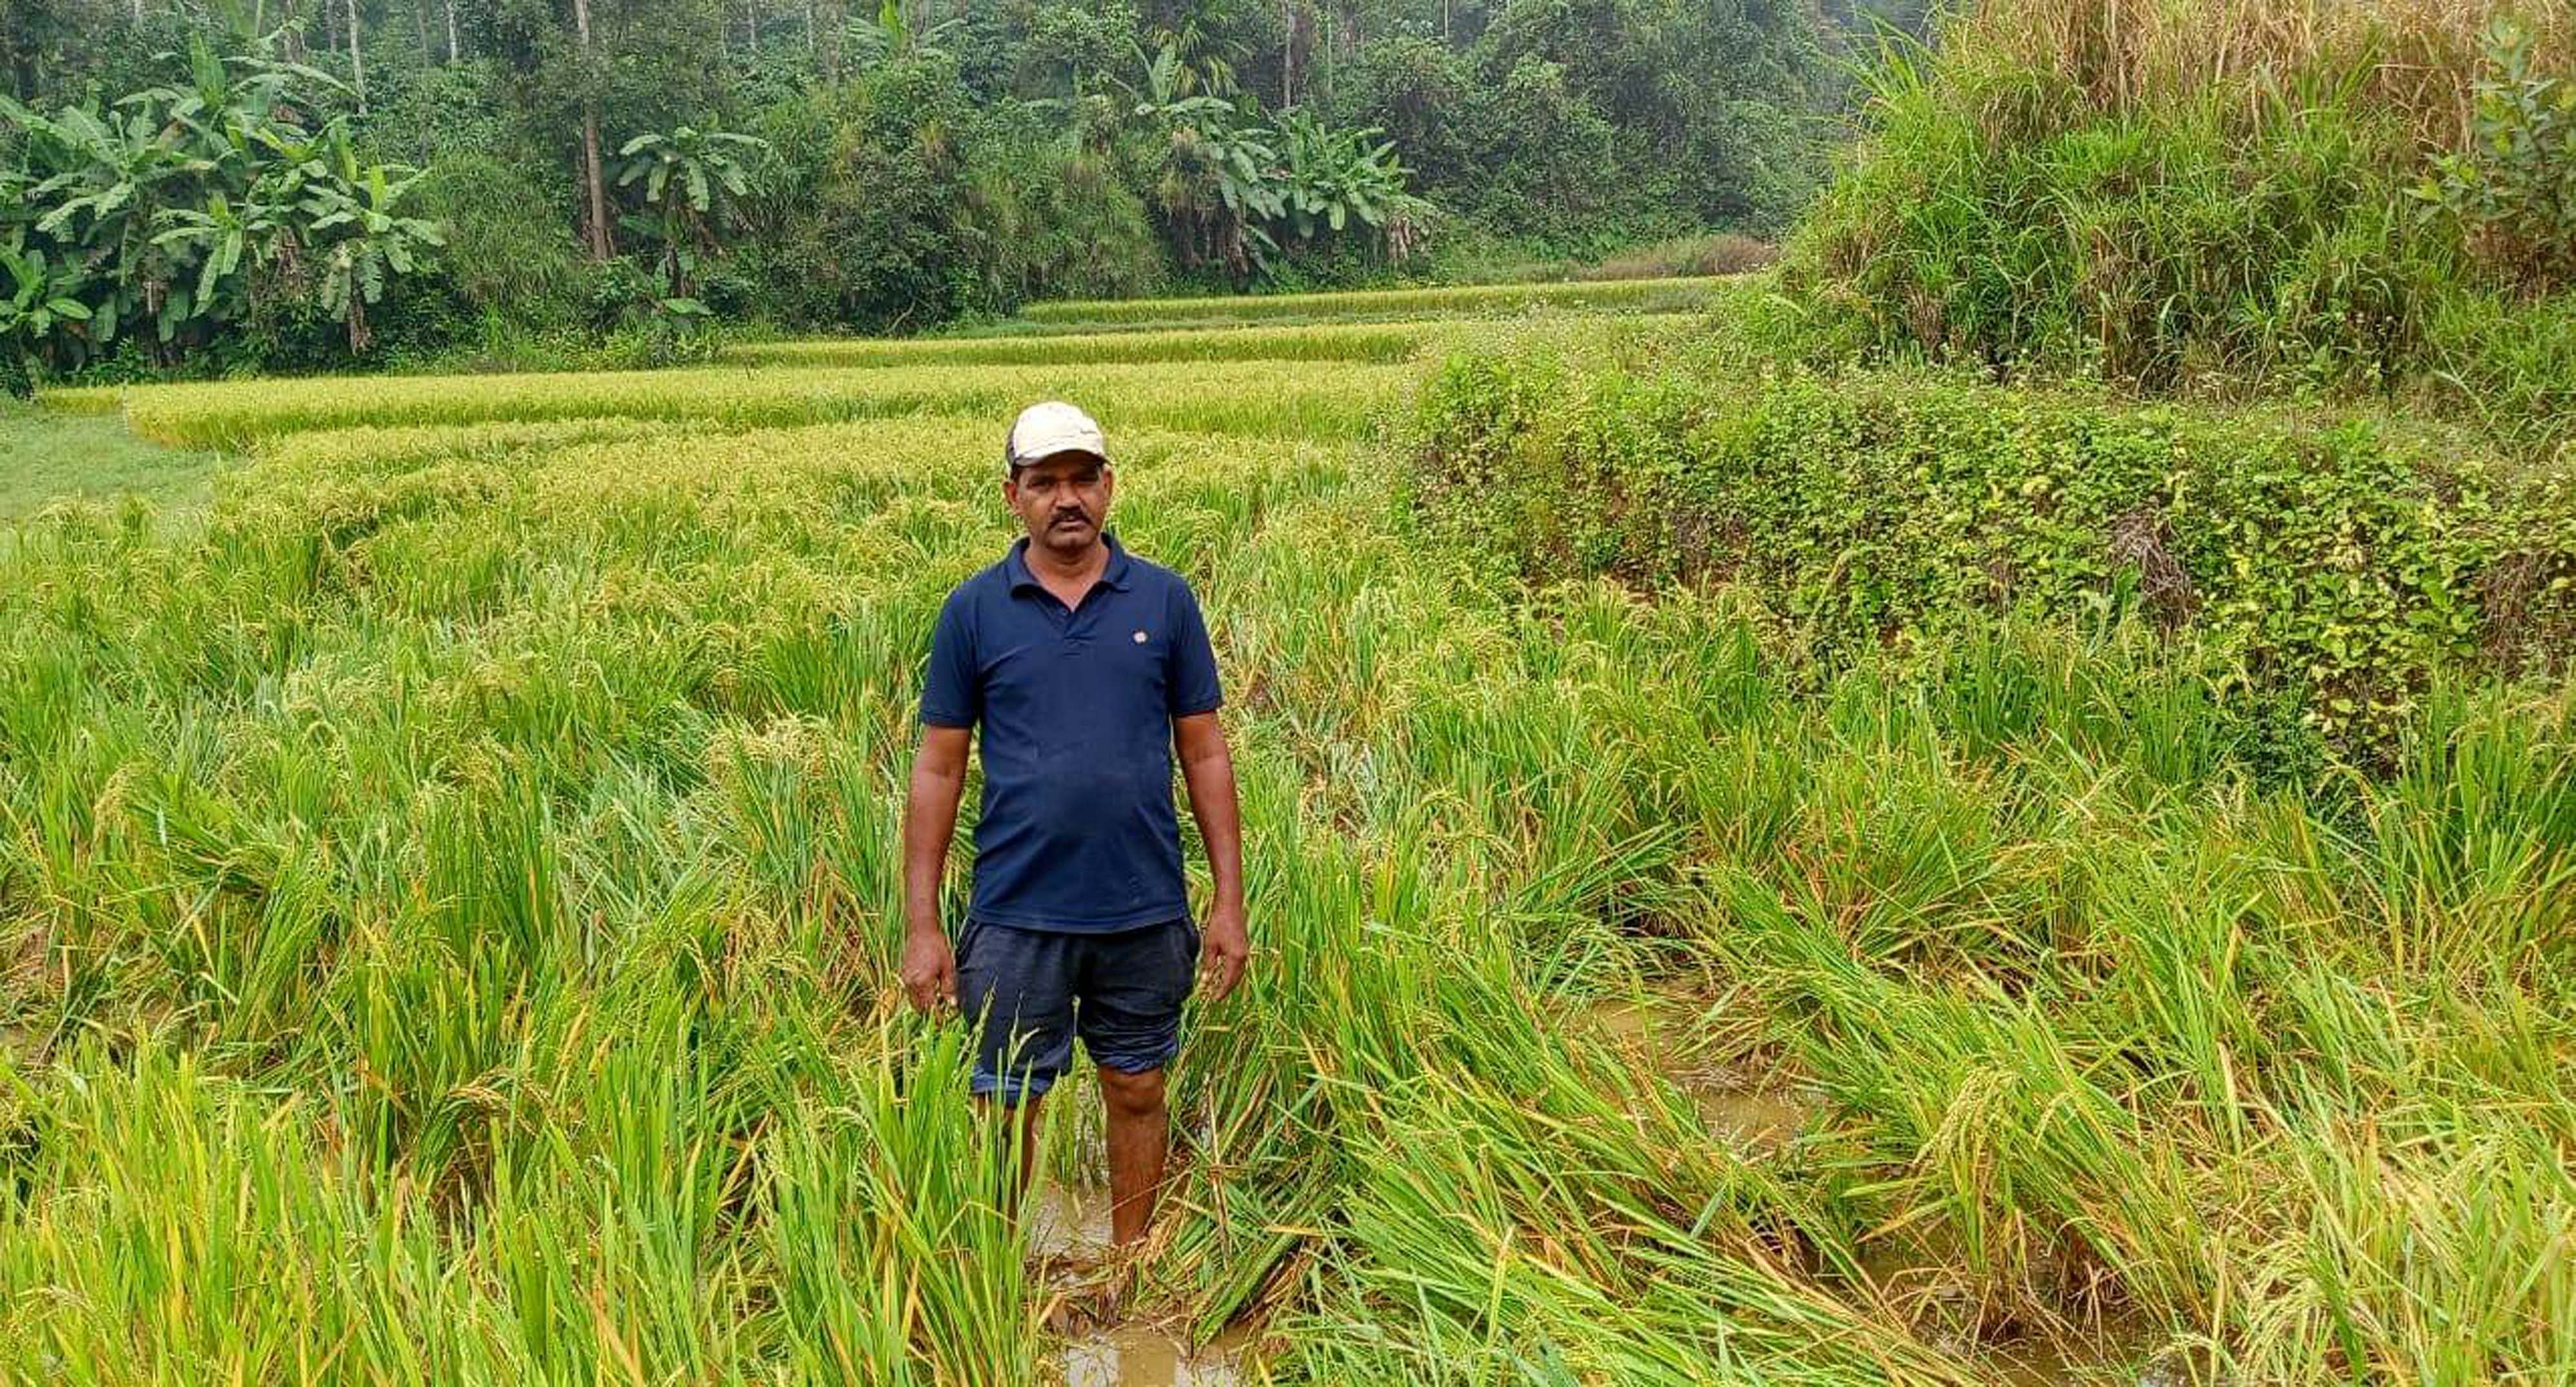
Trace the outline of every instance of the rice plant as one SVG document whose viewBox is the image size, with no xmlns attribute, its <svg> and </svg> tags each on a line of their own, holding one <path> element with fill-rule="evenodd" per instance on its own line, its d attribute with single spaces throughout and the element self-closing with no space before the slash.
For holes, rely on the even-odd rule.
<svg viewBox="0 0 2576 1387">
<path fill-rule="evenodd" d="M 790 367 L 505 380 L 248 382 L 127 392 L 138 430 L 239 449 L 197 524 L 159 528 L 75 504 L 20 526 L 0 554 L 0 1379 L 1042 1383 L 1064 1334 L 1008 1200 L 1010 1151 L 963 1100 L 964 1037 L 898 1007 L 900 801 L 919 665 L 937 602 L 1008 538 L 992 493 L 1002 404 L 1059 393 L 1097 408 L 1120 452 L 1119 534 L 1198 584 L 1230 687 L 1258 954 L 1237 997 L 1193 1010 L 1173 1089 L 1176 1181 L 1126 1314 L 1190 1340 L 1249 1331 L 1262 1376 L 1286 1382 L 1985 1382 L 2045 1349 L 2097 1379 L 2551 1381 L 2576 1372 L 2569 874 L 2576 869 L 2576 715 L 2562 686 L 2488 681 L 2427 692 L 2392 767 L 2277 785 L 2247 776 L 2212 729 L 2224 662 L 2134 624 L 2002 617 L 1829 664 L 1747 589 L 1496 584 L 1421 526 L 1373 420 L 1406 393 L 1405 366 L 1313 358 Z M 1640 1057 L 1596 1020 L 1600 1000 L 1646 996 L 1670 1034 L 1656 1048 L 1796 1096 L 1796 1130 L 1756 1143 L 1713 1124 L 1694 1075 Z M 1046 1144 L 1052 1177 L 1077 1182 L 1085 1134 L 1068 1119 Z"/>
</svg>

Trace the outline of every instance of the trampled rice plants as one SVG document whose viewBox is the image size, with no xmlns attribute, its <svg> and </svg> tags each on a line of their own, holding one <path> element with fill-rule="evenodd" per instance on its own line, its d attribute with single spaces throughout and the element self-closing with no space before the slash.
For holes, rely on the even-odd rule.
<svg viewBox="0 0 2576 1387">
<path fill-rule="evenodd" d="M 2188 1381 L 2549 1380 L 2576 1370 L 2569 864 L 2576 861 L 2576 716 L 2563 693 L 2501 686 L 2437 690 L 2409 726 L 2413 763 L 2324 796 L 2256 788 L 2206 727 L 2208 669 L 2149 631 L 2007 624 L 1822 670 L 1744 594 L 1569 584 L 1528 596 L 1477 583 L 1410 522 L 1367 412 L 1403 389 L 1400 367 L 1190 364 L 669 373 L 620 379 L 232 384 L 132 395 L 137 425 L 183 437 L 253 441 L 201 523 L 170 533 L 74 507 L 26 528 L 0 575 L 0 1377 L 16 1380 L 1031 1382 L 1055 1373 L 1049 1295 L 996 1196 L 1010 1172 L 962 1099 L 962 1035 L 912 1018 L 895 991 L 901 798 L 922 645 L 941 596 L 1004 544 L 993 457 L 1002 404 L 1044 392 L 1097 401 L 1121 449 L 1117 532 L 1198 584 L 1228 681 L 1258 953 L 1244 993 L 1194 1013 L 1174 1092 L 1179 1174 L 1129 1315 L 1188 1336 L 1252 1325 L 1263 1374 L 1308 1382 L 1972 1383 L 2062 1340 L 2110 1375 L 2156 1361 Z M 1690 1084 L 1619 1045 L 1597 1004 L 1656 997 L 1694 1062 L 1797 1093 L 1805 1129 L 1774 1142 L 1713 1126 Z M 833 415 L 810 402 L 909 390 L 938 405 L 900 418 Z M 1082 1135 L 1066 1116 L 1048 1153 L 1062 1170 Z"/>
</svg>

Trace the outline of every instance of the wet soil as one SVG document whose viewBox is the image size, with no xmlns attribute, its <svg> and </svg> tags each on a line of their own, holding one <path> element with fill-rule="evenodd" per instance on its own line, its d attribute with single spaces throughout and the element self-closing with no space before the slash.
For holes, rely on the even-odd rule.
<svg viewBox="0 0 2576 1387">
<path fill-rule="evenodd" d="M 2192 1379 L 2178 1368 L 2149 1358 L 2152 1338 L 2142 1325 L 2109 1326 L 2101 1336 L 2070 1340 L 2027 1340 L 1990 1348 L 1973 1356 L 2003 1387 L 2182 1387 Z"/>
<path fill-rule="evenodd" d="M 2043 1253 L 2036 1275 L 2062 1287 L 2050 1300 L 2055 1312 L 2046 1322 L 2016 1321 L 2004 1307 L 1980 1305 L 1960 1251 L 1937 1238 L 1932 1245 L 1906 1238 L 1864 1248 L 1861 1260 L 1862 1278 L 1888 1312 L 1911 1325 L 1918 1339 L 1977 1368 L 1985 1378 L 2001 1387 L 2182 1387 L 2197 1380 L 2180 1359 L 2163 1355 L 2168 1335 L 2156 1321 L 2118 1298 L 2105 1303 L 2064 1258 Z"/>
<path fill-rule="evenodd" d="M 1071 1188 L 1051 1179 L 1041 1179 L 1029 1190 L 1024 1210 L 1028 1223 L 1026 1246 L 1032 1261 L 1051 1275 L 1094 1268 L 1108 1257 L 1113 1242 L 1108 1191 L 1104 1188 Z"/>
</svg>

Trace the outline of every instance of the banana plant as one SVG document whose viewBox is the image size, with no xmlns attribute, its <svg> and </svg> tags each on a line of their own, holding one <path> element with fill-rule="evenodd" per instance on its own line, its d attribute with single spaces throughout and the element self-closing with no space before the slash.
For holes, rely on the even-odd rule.
<svg viewBox="0 0 2576 1387">
<path fill-rule="evenodd" d="M 115 338 L 126 322 L 146 315 L 154 319 L 159 340 L 166 344 L 192 311 L 183 290 L 174 289 L 171 261 L 152 242 L 157 216 L 175 193 L 212 170 L 214 163 L 187 149 L 178 130 L 149 110 L 100 111 L 74 106 L 49 117 L 0 98 L 0 111 L 26 132 L 29 167 L 43 174 L 23 192 L 28 205 L 44 208 L 30 228 L 62 255 L 79 260 L 93 281 L 91 338 L 100 346 Z"/>
<path fill-rule="evenodd" d="M 78 333 L 95 317 L 81 297 L 85 277 L 77 265 L 49 258 L 40 247 L 0 247 L 0 273 L 8 279 L 7 293 L 0 296 L 0 372 L 5 372 L 8 393 L 24 399 L 32 390 L 25 363 L 57 344 L 66 329 Z"/>
<path fill-rule="evenodd" d="M 307 225 L 319 266 L 317 301 L 322 309 L 346 323 L 350 351 L 363 354 L 372 339 L 365 307 L 381 300 L 389 275 L 413 274 L 430 249 L 444 245 L 443 231 L 431 220 L 401 215 L 397 208 L 404 194 L 418 181 L 421 172 L 402 166 L 375 165 L 312 185 L 303 206 L 315 214 Z"/>
<path fill-rule="evenodd" d="M 123 337 L 143 337 L 164 365 L 251 310 L 262 294 L 310 297 L 346 325 L 353 351 L 369 341 L 367 306 L 381 300 L 390 279 L 413 271 L 442 238 L 437 226 L 399 210 L 415 172 L 361 161 L 345 117 L 312 128 L 305 113 L 345 88 L 320 71 L 257 57 L 222 59 L 201 39 L 186 54 L 184 81 L 133 93 L 103 109 L 95 102 L 43 114 L 0 97 L 0 120 L 14 128 L 18 167 L 0 171 L 0 245 L 18 258 L 11 277 L 10 340 L 57 366 L 77 364 Z M 28 290 L 28 275 L 40 267 L 46 280 L 72 286 L 60 293 Z"/>
<path fill-rule="evenodd" d="M 258 161 L 258 136 L 294 116 L 288 99 L 292 91 L 349 97 L 349 86 L 317 68 L 255 56 L 220 58 L 202 35 L 191 39 L 187 84 L 149 88 L 118 100 L 117 106 L 155 113 L 188 133 L 203 156 L 239 170 L 234 189 L 247 180 Z"/>
<path fill-rule="evenodd" d="M 256 187 L 238 206 L 221 192 L 212 194 L 206 208 L 174 208 L 162 214 L 166 229 L 154 237 L 154 243 L 195 262 L 194 300 L 200 311 L 231 317 L 218 307 L 246 301 L 248 272 L 273 259 L 276 246 L 287 236 L 286 208 L 259 198 Z"/>
<path fill-rule="evenodd" d="M 681 126 L 668 133 L 648 132 L 628 140 L 617 152 L 623 161 L 616 183 L 621 189 L 641 181 L 643 200 L 659 214 L 642 226 L 660 239 L 671 298 L 689 298 L 693 271 L 700 258 L 720 248 L 715 229 L 724 224 L 748 188 L 750 162 L 768 150 L 767 142 L 746 134 Z"/>
<path fill-rule="evenodd" d="M 1355 223 L 1375 230 L 1385 221 L 1394 197 L 1403 194 L 1405 172 L 1391 141 L 1373 140 L 1383 132 L 1375 128 L 1334 130 L 1303 110 L 1287 112 L 1278 123 L 1288 187 L 1286 202 L 1293 233 L 1299 240 L 1309 239 L 1321 225 L 1339 234 Z"/>
</svg>

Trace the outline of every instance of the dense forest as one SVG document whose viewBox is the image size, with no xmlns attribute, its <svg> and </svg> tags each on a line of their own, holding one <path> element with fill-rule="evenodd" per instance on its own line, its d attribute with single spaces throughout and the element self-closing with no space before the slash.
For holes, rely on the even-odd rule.
<svg viewBox="0 0 2576 1387">
<path fill-rule="evenodd" d="M 1776 234 L 1811 196 L 1835 138 L 1846 51 L 1881 21 L 1920 26 L 1921 9 L 1785 0 L 888 0 L 25 0 L 9 0 L 0 225 L 9 295 L 0 329 L 53 373 L 309 367 L 559 335 L 627 335 L 649 352 L 703 319 L 762 321 L 793 329 L 908 331 L 1041 298 L 1463 278 L 1707 231 Z"/>
</svg>

